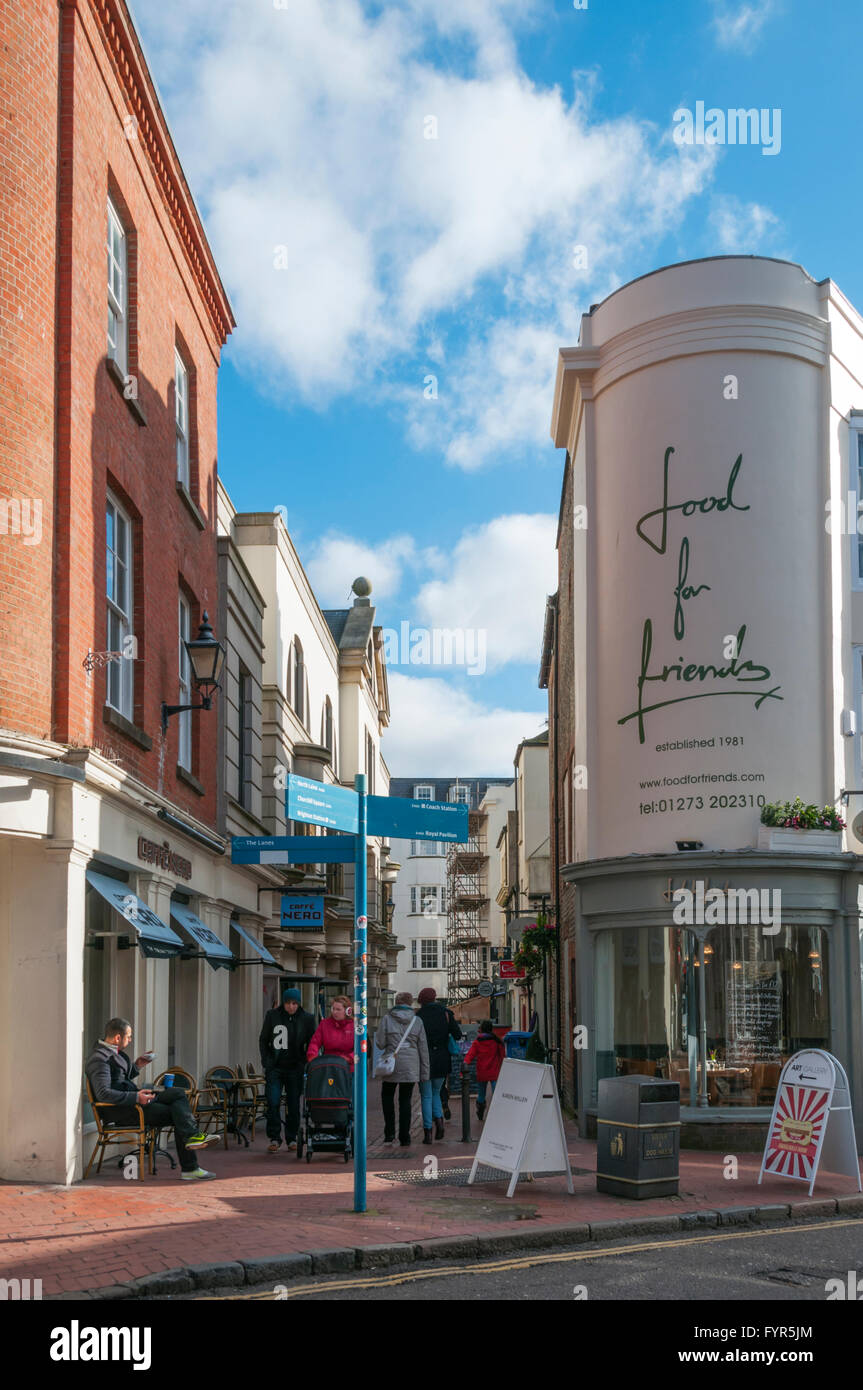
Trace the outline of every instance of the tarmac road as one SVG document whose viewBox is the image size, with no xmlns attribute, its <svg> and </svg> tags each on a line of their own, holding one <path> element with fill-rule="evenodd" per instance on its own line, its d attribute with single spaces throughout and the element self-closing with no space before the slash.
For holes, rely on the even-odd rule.
<svg viewBox="0 0 863 1390">
<path fill-rule="evenodd" d="M 560 1301 L 669 1301 L 828 1302 L 828 1280 L 840 1279 L 848 1302 L 849 1271 L 854 1275 L 853 1290 L 863 1301 L 863 1224 L 857 1218 L 807 1224 L 647 1239 L 635 1237 L 627 1239 L 481 1261 L 424 1262 L 381 1270 L 322 1275 L 276 1286 L 189 1296 L 193 1298 L 279 1301 Z"/>
</svg>

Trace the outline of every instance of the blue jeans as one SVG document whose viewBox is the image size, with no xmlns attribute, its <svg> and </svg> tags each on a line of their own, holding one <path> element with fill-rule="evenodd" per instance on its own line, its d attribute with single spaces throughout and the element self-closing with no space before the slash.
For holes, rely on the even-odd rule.
<svg viewBox="0 0 863 1390">
<path fill-rule="evenodd" d="M 477 1080 L 477 1104 L 484 1105 L 486 1100 L 486 1089 L 487 1085 L 491 1086 L 492 1095 L 494 1093 L 496 1082 L 493 1080 L 489 1082 Z"/>
<path fill-rule="evenodd" d="M 443 1109 L 440 1094 L 445 1078 L 437 1077 L 420 1083 L 420 1089 L 423 1129 L 431 1129 L 433 1119 L 443 1119 Z"/>
</svg>

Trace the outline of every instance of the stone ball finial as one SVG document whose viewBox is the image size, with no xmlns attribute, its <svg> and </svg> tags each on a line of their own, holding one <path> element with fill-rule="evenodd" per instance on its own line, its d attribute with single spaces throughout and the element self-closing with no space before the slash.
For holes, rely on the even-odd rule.
<svg viewBox="0 0 863 1390">
<path fill-rule="evenodd" d="M 359 597 L 368 597 L 372 591 L 372 586 L 371 581 L 361 575 L 352 583 L 352 592 Z"/>
</svg>

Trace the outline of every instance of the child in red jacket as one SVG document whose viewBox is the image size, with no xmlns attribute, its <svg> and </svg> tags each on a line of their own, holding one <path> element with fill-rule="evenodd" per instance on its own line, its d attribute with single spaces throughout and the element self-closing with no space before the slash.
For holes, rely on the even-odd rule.
<svg viewBox="0 0 863 1390">
<path fill-rule="evenodd" d="M 484 1116 L 486 1101 L 486 1086 L 490 1082 L 493 1094 L 505 1054 L 504 1044 L 493 1031 L 493 1023 L 489 1020 L 485 1020 L 480 1023 L 477 1037 L 465 1056 L 464 1067 L 470 1066 L 471 1061 L 476 1060 L 477 1095 L 476 1112 L 481 1121 Z"/>
</svg>

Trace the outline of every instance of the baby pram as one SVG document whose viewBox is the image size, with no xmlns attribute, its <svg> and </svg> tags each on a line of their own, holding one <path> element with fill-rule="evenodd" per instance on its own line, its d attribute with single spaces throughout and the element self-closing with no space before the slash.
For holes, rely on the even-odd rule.
<svg viewBox="0 0 863 1390">
<path fill-rule="evenodd" d="M 297 1141 L 297 1158 L 301 1159 L 305 1150 L 306 1161 L 310 1163 L 314 1150 L 343 1152 L 346 1163 L 353 1155 L 353 1077 L 348 1061 L 341 1056 L 321 1054 L 308 1063 L 304 1090 L 302 1119 Z"/>
</svg>

